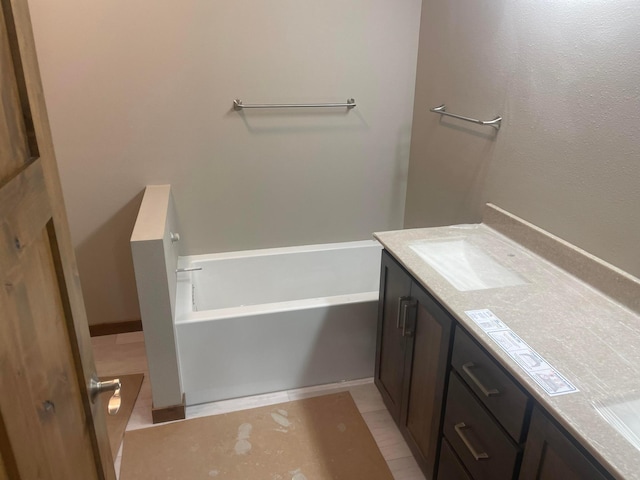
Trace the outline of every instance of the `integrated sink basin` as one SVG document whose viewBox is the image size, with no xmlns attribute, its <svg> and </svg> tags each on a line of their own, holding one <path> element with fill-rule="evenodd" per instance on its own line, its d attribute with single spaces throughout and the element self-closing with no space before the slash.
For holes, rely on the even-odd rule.
<svg viewBox="0 0 640 480">
<path fill-rule="evenodd" d="M 408 245 L 416 254 L 450 283 L 459 291 L 469 291 L 513 286 L 528 283 L 525 279 L 516 273 L 508 269 L 499 263 L 477 246 L 464 239 L 450 239 L 439 241 L 421 241 Z"/>
<path fill-rule="evenodd" d="M 640 450 L 640 397 L 635 398 L 622 399 L 614 399 L 598 404 L 594 405 L 598 413 L 613 427 L 630 443 L 637 449 Z"/>
</svg>

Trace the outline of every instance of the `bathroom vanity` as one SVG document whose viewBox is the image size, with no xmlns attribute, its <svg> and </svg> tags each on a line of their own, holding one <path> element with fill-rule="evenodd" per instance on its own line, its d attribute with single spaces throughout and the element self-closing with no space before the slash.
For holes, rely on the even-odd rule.
<svg viewBox="0 0 640 480">
<path fill-rule="evenodd" d="M 375 381 L 387 407 L 428 479 L 450 480 L 551 479 L 640 479 L 640 446 L 638 424 L 640 409 L 640 281 L 490 204 L 482 224 L 407 230 L 374 234 L 384 247 L 381 271 Z"/>
</svg>

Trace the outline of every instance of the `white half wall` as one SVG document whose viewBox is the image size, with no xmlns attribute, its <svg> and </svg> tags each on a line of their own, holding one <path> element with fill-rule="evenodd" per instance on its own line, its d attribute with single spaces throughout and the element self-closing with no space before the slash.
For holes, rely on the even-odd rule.
<svg viewBox="0 0 640 480">
<path fill-rule="evenodd" d="M 140 297 L 140 307 L 154 408 L 163 408 L 183 404 L 178 348 L 174 318 L 177 280 L 176 273 L 178 257 L 177 246 L 171 239 L 171 233 L 175 233 L 178 228 L 170 185 L 157 185 L 146 188 L 130 241 L 135 270 L 135 275 Z"/>
<path fill-rule="evenodd" d="M 188 254 L 366 239 L 374 232 L 402 227 L 414 89 L 421 0 L 329 0 L 319 1 L 289 0 L 188 0 L 176 2 L 129 1 L 29 0 L 44 89 L 89 319 L 92 324 L 133 319 L 139 315 L 128 239 L 145 184 L 171 184 L 182 225 L 182 254 Z M 350 96 L 359 103 L 356 109 L 233 112 L 234 97 L 248 103 L 343 102 Z"/>
<path fill-rule="evenodd" d="M 640 109 L 640 9 L 634 0 L 564 0 L 522 1 L 500 0 L 424 0 L 423 4 L 408 187 L 405 217 L 405 227 L 430 226 L 480 221 L 484 202 L 491 202 L 634 275 L 640 276 Z M 500 131 L 438 116 L 428 110 L 443 103 L 450 112 L 487 120 L 500 113 L 504 118 Z"/>
</svg>

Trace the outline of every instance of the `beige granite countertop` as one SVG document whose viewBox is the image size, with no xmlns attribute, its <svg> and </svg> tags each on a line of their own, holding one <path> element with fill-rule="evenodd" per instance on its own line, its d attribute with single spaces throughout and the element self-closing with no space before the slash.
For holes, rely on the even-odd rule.
<svg viewBox="0 0 640 480">
<path fill-rule="evenodd" d="M 500 209 L 488 204 L 481 224 L 403 230 L 373 234 L 381 243 L 528 391 L 565 428 L 615 477 L 621 479 L 640 479 L 640 450 L 627 440 L 598 413 L 594 405 L 616 401 L 640 399 L 640 280 Z M 481 250 L 502 266 L 523 278 L 525 283 L 506 287 L 459 291 L 416 253 L 411 247 L 419 243 L 459 239 Z M 464 312 L 488 308 L 548 362 L 578 388 L 578 392 L 557 396 L 550 396 Z"/>
</svg>

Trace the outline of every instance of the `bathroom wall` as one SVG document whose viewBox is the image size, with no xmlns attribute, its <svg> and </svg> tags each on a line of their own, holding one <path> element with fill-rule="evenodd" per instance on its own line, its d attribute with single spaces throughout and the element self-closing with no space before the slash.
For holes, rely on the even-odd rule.
<svg viewBox="0 0 640 480">
<path fill-rule="evenodd" d="M 640 122 L 640 10 L 636 1 L 566 0 L 521 1 L 495 0 L 424 0 L 423 4 L 405 222 L 405 227 L 428 226 L 480 221 L 482 204 L 490 201 L 635 275 L 640 277 Z M 490 128 L 443 118 L 427 110 L 444 103 L 451 112 L 488 120 L 499 114 L 505 117 L 498 135 Z"/>
<path fill-rule="evenodd" d="M 317 2 L 298 0 L 188 0 L 177 2 L 130 1 L 29 0 L 44 88 L 90 324 L 95 324 L 140 318 L 128 241 L 145 184 L 171 184 L 181 225 L 181 253 L 186 254 L 365 239 L 374 231 L 401 228 L 404 210 L 421 0 L 328 0 Z M 342 102 L 353 96 L 359 105 L 354 109 L 233 112 L 232 100 L 239 97 L 246 103 Z"/>
</svg>

